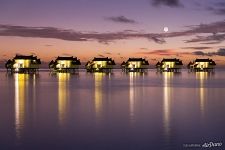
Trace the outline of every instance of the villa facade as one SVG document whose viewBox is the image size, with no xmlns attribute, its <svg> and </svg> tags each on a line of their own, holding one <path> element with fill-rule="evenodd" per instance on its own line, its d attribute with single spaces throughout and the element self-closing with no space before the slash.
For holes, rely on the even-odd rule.
<svg viewBox="0 0 225 150">
<path fill-rule="evenodd" d="M 156 65 L 157 70 L 161 72 L 179 72 L 183 65 L 182 61 L 179 59 L 173 58 L 175 59 L 163 59 L 160 63 L 159 61 Z"/>
<path fill-rule="evenodd" d="M 51 71 L 56 72 L 74 72 L 80 68 L 78 67 L 82 64 L 81 63 L 79 59 L 76 58 L 78 57 L 57 57 L 55 61 L 52 60 L 49 64 L 49 67 Z"/>
<path fill-rule="evenodd" d="M 189 71 L 200 72 L 207 72 L 214 71 L 216 65 L 215 61 L 214 61 L 211 59 L 197 59 L 194 61 L 189 63 L 187 67 L 188 67 Z"/>
<path fill-rule="evenodd" d="M 122 63 L 121 66 L 123 71 L 128 72 L 143 72 L 147 70 L 149 66 L 149 62 L 146 60 L 142 58 L 129 58 L 127 61 Z"/>
<path fill-rule="evenodd" d="M 88 61 L 85 66 L 88 73 L 89 72 L 111 72 L 113 68 L 114 65 L 116 65 L 114 61 L 115 60 L 111 60 L 113 59 L 111 58 L 105 57 L 107 58 L 95 58 L 91 61 Z"/>
<path fill-rule="evenodd" d="M 30 73 L 38 71 L 39 67 L 41 64 L 41 60 L 36 57 L 38 56 L 29 55 L 31 56 L 20 55 L 16 55 L 11 61 L 11 59 L 6 62 L 5 66 L 7 70 L 8 71 L 20 73 Z"/>
</svg>

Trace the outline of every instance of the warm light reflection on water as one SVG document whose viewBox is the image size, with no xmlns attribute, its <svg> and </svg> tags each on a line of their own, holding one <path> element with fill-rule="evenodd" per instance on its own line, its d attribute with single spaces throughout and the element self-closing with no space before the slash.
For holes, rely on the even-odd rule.
<svg viewBox="0 0 225 150">
<path fill-rule="evenodd" d="M 201 115 L 203 115 L 204 117 L 205 111 L 205 94 L 207 91 L 205 90 L 208 90 L 204 87 L 204 83 L 206 79 L 207 81 L 209 74 L 208 72 L 197 72 L 196 75 L 196 79 L 200 80 L 199 81 L 199 93 L 200 107 Z"/>
<path fill-rule="evenodd" d="M 32 75 L 33 80 L 33 84 L 32 97 L 33 107 L 34 119 L 36 116 L 36 110 L 37 112 L 36 105 L 37 101 L 36 100 L 36 95 L 37 97 L 36 92 L 36 85 L 37 75 L 35 74 Z"/>
<path fill-rule="evenodd" d="M 130 95 L 129 100 L 129 105 L 130 115 L 129 113 L 130 119 L 130 123 L 133 124 L 135 120 L 134 116 L 135 117 L 134 107 L 135 109 L 134 104 L 135 106 L 135 92 L 134 81 L 137 74 L 134 72 L 130 72 L 129 74 L 130 80 L 129 85 L 130 83 L 129 88 L 130 86 L 129 93 L 129 97 Z"/>
<path fill-rule="evenodd" d="M 95 74 L 94 72 L 95 88 L 95 101 L 94 99 L 95 105 L 95 112 L 97 121 L 101 120 L 102 118 L 102 110 L 103 108 L 102 109 L 103 101 L 103 97 L 102 93 L 103 95 L 102 87 L 103 89 L 102 85 L 102 81 L 104 76 L 106 76 L 106 74 L 104 73 L 96 72 Z"/>
<path fill-rule="evenodd" d="M 209 76 L 209 73 L 193 73 L 183 72 L 179 75 L 169 72 L 165 72 L 161 74 L 150 71 L 148 74 L 130 73 L 125 74 L 118 71 L 110 75 L 102 73 L 95 73 L 91 74 L 84 72 L 79 72 L 79 77 L 64 73 L 59 73 L 54 77 L 49 75 L 49 72 L 40 72 L 36 75 L 20 74 L 13 74 L 0 72 L 0 96 L 1 94 L 0 103 L 0 150 L 4 149 L 17 150 L 30 149 L 34 150 L 45 149 L 75 149 L 89 150 L 114 149 L 118 150 L 155 149 L 153 150 L 166 149 L 179 150 L 183 148 L 183 143 L 200 143 L 215 139 L 215 142 L 224 140 L 224 130 L 225 120 L 223 116 L 224 112 L 225 101 L 223 97 L 225 97 L 225 70 Z"/>
<path fill-rule="evenodd" d="M 16 135 L 17 139 L 20 139 L 21 137 L 22 132 L 24 127 L 25 115 L 25 100 L 26 95 L 25 91 L 27 87 L 26 82 L 26 81 L 28 78 L 28 74 L 14 74 L 15 82 L 15 127 Z"/>
<path fill-rule="evenodd" d="M 65 119 L 67 114 L 66 113 L 68 105 L 67 107 L 67 105 L 69 98 L 70 91 L 68 87 L 68 85 L 70 78 L 70 73 L 59 73 L 57 74 L 58 80 L 58 114 L 59 124 L 62 125 L 65 123 Z"/>
<path fill-rule="evenodd" d="M 174 73 L 172 72 L 165 72 L 163 73 L 164 79 L 164 87 L 163 92 L 164 90 L 163 103 L 163 119 L 164 131 L 167 139 L 168 138 L 170 137 L 171 127 L 171 104 L 173 92 L 173 88 L 171 87 L 170 82 L 172 79 L 174 75 Z"/>
</svg>

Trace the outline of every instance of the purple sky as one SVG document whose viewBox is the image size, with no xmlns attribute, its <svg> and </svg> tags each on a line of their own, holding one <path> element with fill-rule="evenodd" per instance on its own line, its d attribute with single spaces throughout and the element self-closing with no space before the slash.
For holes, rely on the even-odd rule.
<svg viewBox="0 0 225 150">
<path fill-rule="evenodd" d="M 130 57 L 145 57 L 151 61 L 156 61 L 166 57 L 179 57 L 187 62 L 198 57 L 210 57 L 216 60 L 220 64 L 225 64 L 225 49 L 225 22 L 224 18 L 225 14 L 225 2 L 222 0 L 65 0 L 0 0 L 0 38 L 1 42 L 0 51 L 0 60 L 3 61 L 12 57 L 16 54 L 36 54 L 45 61 L 48 61 L 59 55 L 73 55 L 79 57 L 83 62 L 95 56 L 105 56 L 112 57 L 119 62 Z M 164 33 L 162 28 L 167 26 L 170 32 Z"/>
</svg>

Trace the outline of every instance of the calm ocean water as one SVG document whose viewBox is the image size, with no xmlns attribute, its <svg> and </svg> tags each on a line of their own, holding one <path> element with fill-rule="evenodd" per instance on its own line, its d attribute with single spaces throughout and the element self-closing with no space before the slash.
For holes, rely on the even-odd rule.
<svg viewBox="0 0 225 150">
<path fill-rule="evenodd" d="M 125 74 L 118 70 L 111 74 L 100 74 L 102 73 L 89 74 L 83 71 L 78 74 L 73 75 L 64 73 L 54 74 L 49 74 L 49 72 L 41 72 L 35 75 L 21 74 L 15 74 L 11 75 L 0 71 L 0 150 L 68 150 L 142 150 L 165 150 L 169 149 L 174 150 L 187 149 L 191 148 L 191 144 L 196 144 L 200 145 L 211 142 L 220 142 L 224 144 L 218 149 L 225 149 L 225 116 L 225 71 L 219 70 L 213 74 L 205 73 L 189 73 L 184 70 L 181 74 L 167 73 L 156 73 L 155 70 L 151 70 L 146 74 L 141 74 L 135 73 Z"/>
</svg>

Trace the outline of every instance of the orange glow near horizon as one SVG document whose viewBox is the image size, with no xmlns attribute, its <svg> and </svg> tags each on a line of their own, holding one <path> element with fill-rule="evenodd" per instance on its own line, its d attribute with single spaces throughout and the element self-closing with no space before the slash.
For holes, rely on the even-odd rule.
<svg viewBox="0 0 225 150">
<path fill-rule="evenodd" d="M 221 65 L 225 65 L 225 61 L 223 56 L 197 56 L 186 50 L 181 50 L 182 44 L 173 40 L 171 40 L 169 44 L 162 45 L 153 43 L 153 42 L 141 39 L 133 40 L 123 40 L 112 42 L 108 44 L 103 44 L 96 42 L 92 41 L 82 42 L 76 42 L 59 40 L 53 39 L 35 38 L 7 37 L 0 37 L 1 42 L 2 40 L 1 51 L 2 55 L 0 56 L 0 60 L 4 61 L 13 58 L 15 54 L 30 55 L 36 55 L 44 62 L 49 62 L 54 59 L 58 56 L 74 56 L 81 60 L 81 62 L 86 62 L 93 59 L 95 57 L 109 57 L 114 59 L 119 64 L 124 61 L 131 57 L 141 57 L 146 59 L 153 65 L 160 61 L 164 58 L 178 58 L 182 60 L 185 65 L 197 58 L 209 58 L 214 60 L 217 64 Z M 172 48 L 170 47 L 177 47 L 170 50 L 164 47 Z M 166 51 L 163 52 L 156 52 L 161 49 Z"/>
</svg>

